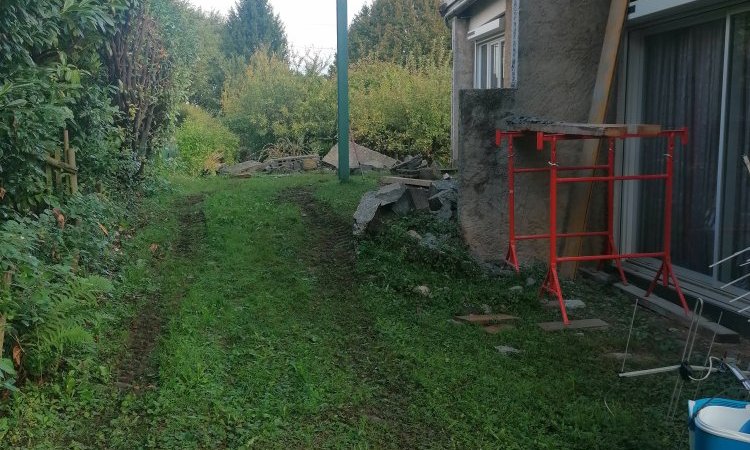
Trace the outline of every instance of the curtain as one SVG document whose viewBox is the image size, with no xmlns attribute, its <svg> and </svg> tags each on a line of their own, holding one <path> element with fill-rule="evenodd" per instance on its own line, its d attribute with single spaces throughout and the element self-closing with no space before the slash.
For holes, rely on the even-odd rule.
<svg viewBox="0 0 750 450">
<path fill-rule="evenodd" d="M 750 247 L 750 174 L 742 159 L 743 155 L 750 153 L 750 13 L 732 16 L 728 94 L 726 164 L 724 181 L 724 210 L 722 227 L 720 231 L 722 255 L 730 255 L 737 251 Z M 720 275 L 721 281 L 728 282 L 750 273 L 750 266 L 741 267 L 741 263 L 750 258 L 750 254 L 745 254 L 743 258 L 731 262 L 723 266 Z M 737 285 L 750 290 L 750 280 Z"/>
<path fill-rule="evenodd" d="M 676 149 L 672 240 L 672 257 L 676 265 L 706 274 L 712 273 L 708 266 L 713 262 L 716 215 L 716 179 L 718 171 L 725 34 L 725 20 L 711 22 L 648 36 L 645 40 L 642 122 L 660 124 L 667 128 L 687 126 L 690 132 L 689 146 Z M 664 181 L 645 181 L 639 183 L 639 251 L 661 251 L 663 236 Z M 646 139 L 641 146 L 640 169 L 642 173 L 662 173 L 665 169 L 666 139 Z"/>
</svg>

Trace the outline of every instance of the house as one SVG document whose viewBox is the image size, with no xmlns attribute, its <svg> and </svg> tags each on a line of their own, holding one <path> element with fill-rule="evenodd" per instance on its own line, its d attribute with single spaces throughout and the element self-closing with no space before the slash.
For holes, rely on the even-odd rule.
<svg viewBox="0 0 750 450">
<path fill-rule="evenodd" d="M 750 0 L 631 0 L 621 41 L 615 82 L 611 92 L 606 122 L 655 123 L 668 127 L 689 127 L 691 137 L 687 147 L 675 157 L 675 183 L 672 257 L 680 278 L 691 289 L 709 296 L 730 296 L 747 292 L 750 282 L 743 280 L 724 290 L 722 285 L 750 273 L 750 265 L 740 266 L 750 256 L 711 268 L 714 261 L 750 246 L 750 175 L 741 158 L 750 150 Z M 460 170 L 459 221 L 465 240 L 479 259 L 501 260 L 507 248 L 507 158 L 492 143 L 492 132 L 513 114 L 573 122 L 587 122 L 610 8 L 609 0 L 446 0 L 440 9 L 453 33 L 454 63 L 453 118 L 453 154 Z M 662 184 L 651 182 L 623 183 L 616 196 L 617 243 L 621 251 L 650 251 L 661 244 L 659 212 Z M 518 182 L 516 192 L 520 215 L 516 225 L 525 231 L 543 233 L 547 225 L 548 186 L 545 174 L 523 176 Z M 658 171 L 664 157 L 658 143 L 635 142 L 618 149 L 617 171 L 623 173 Z M 517 151 L 523 165 L 543 167 L 548 161 L 530 142 Z M 545 242 L 529 242 L 520 249 L 525 260 L 546 258 Z M 656 261 L 634 260 L 627 263 L 631 272 L 652 273 L 658 268 Z M 572 223 L 570 203 L 575 198 L 573 190 L 561 192 L 564 223 Z M 606 209 L 602 198 L 595 199 L 591 222 L 593 227 Z M 572 144 L 561 152 L 574 164 L 581 148 Z"/>
</svg>

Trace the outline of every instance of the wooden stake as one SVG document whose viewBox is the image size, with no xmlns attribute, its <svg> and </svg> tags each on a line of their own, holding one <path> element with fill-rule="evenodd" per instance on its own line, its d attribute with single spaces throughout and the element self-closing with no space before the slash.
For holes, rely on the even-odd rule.
<svg viewBox="0 0 750 450">
<path fill-rule="evenodd" d="M 51 163 L 50 165 L 58 170 L 54 170 L 54 180 L 55 188 L 59 193 L 62 189 L 62 173 L 60 169 L 62 163 L 61 159 L 60 150 L 59 148 L 55 148 L 54 158 L 52 158 L 52 161 L 47 161 Z"/>
<path fill-rule="evenodd" d="M 6 314 L 2 313 L 0 316 L 0 359 L 2 358 L 3 352 L 4 343 L 4 339 L 6 324 Z M 2 288 L 4 293 L 9 293 L 12 280 L 12 272 L 8 271 L 3 274 L 2 281 Z"/>
<path fill-rule="evenodd" d="M 615 73 L 621 41 L 629 4 L 629 0 L 611 0 L 610 12 L 606 29 L 591 106 L 588 119 L 589 123 L 603 123 L 605 120 Z M 568 213 L 566 229 L 572 232 L 582 231 L 586 229 L 588 224 L 588 215 L 593 192 L 593 183 L 589 184 L 573 190 Z M 583 156 L 580 165 L 585 166 L 592 166 L 596 164 L 599 158 L 600 141 L 596 140 L 587 140 L 584 144 Z M 583 241 L 579 238 L 566 240 L 561 255 L 576 256 L 581 254 Z M 561 267 L 561 275 L 567 277 L 574 277 L 577 271 L 578 263 L 566 264 Z"/>
<path fill-rule="evenodd" d="M 78 182 L 76 160 L 75 150 L 69 145 L 69 133 L 66 128 L 64 131 L 64 147 L 67 163 L 75 172 L 69 173 L 69 178 L 70 192 L 72 196 L 78 193 Z"/>
</svg>

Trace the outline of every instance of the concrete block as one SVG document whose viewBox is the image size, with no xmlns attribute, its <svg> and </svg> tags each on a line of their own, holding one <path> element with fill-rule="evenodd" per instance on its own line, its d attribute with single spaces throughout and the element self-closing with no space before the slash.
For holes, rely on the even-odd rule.
<svg viewBox="0 0 750 450">
<path fill-rule="evenodd" d="M 504 322 L 517 320 L 518 318 L 514 316 L 503 314 L 488 314 L 490 315 L 483 314 L 481 315 L 472 314 L 468 315 L 462 316 L 457 316 L 455 319 L 463 322 L 485 326 L 499 323 Z"/>
</svg>

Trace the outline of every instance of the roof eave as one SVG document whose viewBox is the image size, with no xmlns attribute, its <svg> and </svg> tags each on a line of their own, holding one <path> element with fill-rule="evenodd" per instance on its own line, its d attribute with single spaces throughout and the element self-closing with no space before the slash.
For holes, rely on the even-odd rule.
<svg viewBox="0 0 750 450">
<path fill-rule="evenodd" d="M 441 13 L 446 21 L 458 16 L 467 9 L 477 2 L 479 0 L 449 0 L 441 5 Z"/>
</svg>

